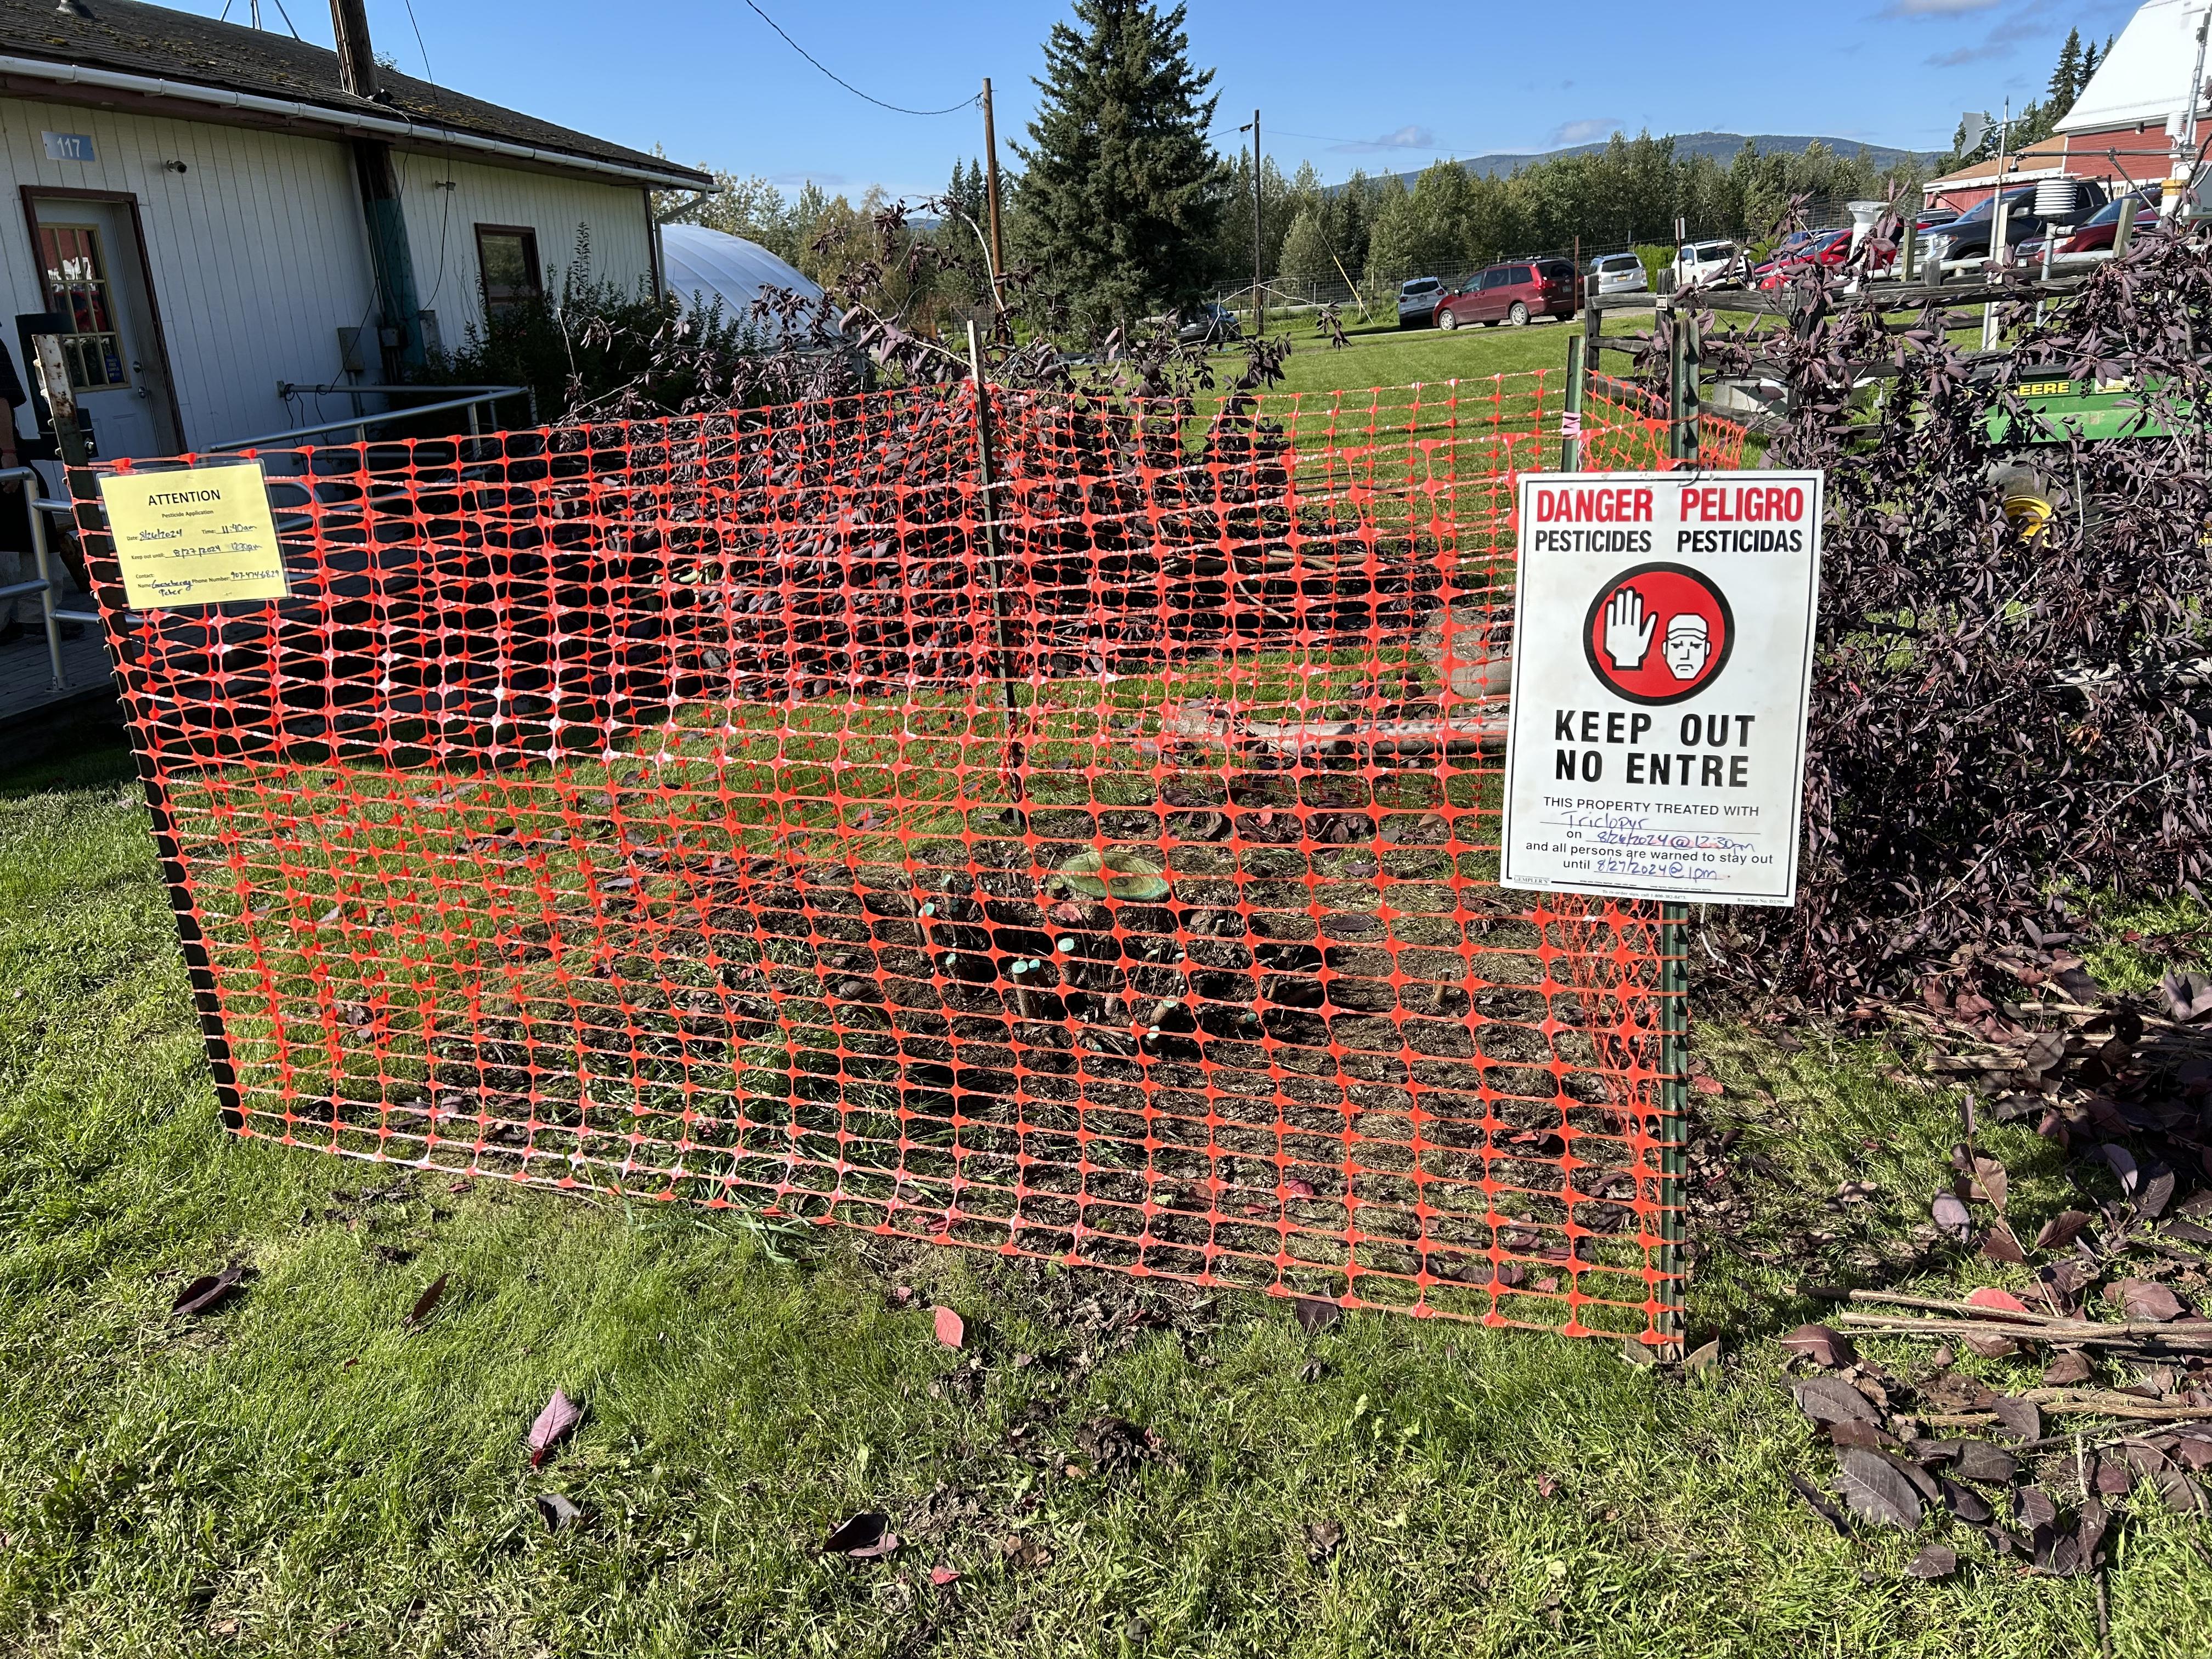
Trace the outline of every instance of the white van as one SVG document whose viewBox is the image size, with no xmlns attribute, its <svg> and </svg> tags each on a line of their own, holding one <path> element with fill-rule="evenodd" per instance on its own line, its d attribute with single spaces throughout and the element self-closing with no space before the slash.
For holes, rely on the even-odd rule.
<svg viewBox="0 0 2212 1659">
<path fill-rule="evenodd" d="M 1676 288 L 1680 289 L 1699 283 L 1717 282 L 1740 275 L 1740 255 L 1735 243 L 1723 240 L 1686 244 L 1680 249 L 1675 264 Z"/>
</svg>

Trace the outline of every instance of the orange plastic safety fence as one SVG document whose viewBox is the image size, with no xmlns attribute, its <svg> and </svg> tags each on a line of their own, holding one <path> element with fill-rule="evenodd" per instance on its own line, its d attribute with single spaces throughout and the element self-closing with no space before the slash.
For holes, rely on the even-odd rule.
<svg viewBox="0 0 2212 1659">
<path fill-rule="evenodd" d="M 1558 463 L 1559 377 L 1532 374 L 1437 386 L 1170 407 L 963 387 L 893 391 L 778 410 L 266 453 L 293 596 L 216 610 L 127 611 L 104 538 L 90 549 L 228 1119 L 244 1135 L 442 1170 L 702 1202 L 1280 1294 L 1654 1340 L 1674 1288 L 1662 1270 L 1654 918 L 1638 906 L 1506 892 L 1494 884 L 1516 474 Z M 1583 414 L 1584 442 L 1613 466 L 1664 465 L 1662 427 L 1607 400 Z"/>
</svg>

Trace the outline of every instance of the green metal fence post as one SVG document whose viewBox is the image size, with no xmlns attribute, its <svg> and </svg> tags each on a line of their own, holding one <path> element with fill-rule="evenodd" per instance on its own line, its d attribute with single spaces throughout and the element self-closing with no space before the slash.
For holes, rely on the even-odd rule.
<svg viewBox="0 0 2212 1659">
<path fill-rule="evenodd" d="M 1582 471 L 1583 447 L 1579 430 L 1585 379 L 1584 344 L 1581 336 L 1572 336 L 1567 341 L 1566 378 L 1564 391 L 1560 471 L 1571 472 Z"/>
<path fill-rule="evenodd" d="M 1659 987 L 1661 1103 L 1656 1136 L 1660 1152 L 1661 1245 L 1658 1323 L 1664 1357 L 1679 1360 L 1684 1352 L 1686 1333 L 1681 1278 L 1682 1185 L 1686 1161 L 1685 1124 L 1687 1103 L 1686 1044 L 1689 1020 L 1686 947 L 1687 904 L 1671 901 L 1661 903 Z M 1678 465 L 1696 466 L 1700 447 L 1699 343 L 1695 319 L 1676 312 L 1670 338 L 1669 451 Z"/>
</svg>

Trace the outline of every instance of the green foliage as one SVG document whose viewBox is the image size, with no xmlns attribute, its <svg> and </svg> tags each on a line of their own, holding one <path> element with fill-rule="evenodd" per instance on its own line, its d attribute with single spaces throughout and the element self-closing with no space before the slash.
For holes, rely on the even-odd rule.
<svg viewBox="0 0 2212 1659">
<path fill-rule="evenodd" d="M 1252 158 L 1248 147 L 1225 159 L 1220 186 L 1221 205 L 1218 230 L 1213 243 L 1213 258 L 1219 263 L 1217 281 L 1228 284 L 1249 284 L 1253 272 L 1254 191 Z M 1291 220 L 1306 203 L 1272 158 L 1263 158 L 1260 184 L 1262 270 L 1270 274 L 1283 271 L 1282 255 Z M 1300 171 L 1312 183 L 1310 194 L 1318 195 L 1318 183 L 1308 165 Z"/>
<path fill-rule="evenodd" d="M 1028 145 L 1014 147 L 1027 167 L 1018 189 L 1022 210 L 1015 227 L 1019 255 L 1041 272 L 1080 337 L 1096 337 L 1114 325 L 1180 306 L 1200 295 L 1214 272 L 1224 194 L 1221 168 L 1206 137 L 1217 100 L 1206 94 L 1212 71 L 1194 71 L 1189 63 L 1182 6 L 1163 14 L 1140 0 L 1075 0 L 1075 25 L 1055 23 L 1045 47 L 1046 71 Z"/>
<path fill-rule="evenodd" d="M 1279 264 L 1279 274 L 1293 281 L 1326 283 L 1341 281 L 1322 227 L 1322 216 L 1314 207 L 1302 207 L 1285 234 Z"/>
<path fill-rule="evenodd" d="M 1835 202 L 1917 186 L 1917 167 L 1878 168 L 1865 152 L 1846 156 L 1814 143 L 1801 154 L 1761 153 L 1748 143 L 1725 164 L 1713 156 L 1678 156 L 1672 138 L 1654 138 L 1647 131 L 1631 140 L 1617 133 L 1603 151 L 1534 163 L 1505 178 L 1474 178 L 1456 162 L 1438 162 L 1421 173 L 1410 191 L 1396 176 L 1371 184 L 1357 177 L 1331 198 L 1341 211 L 1364 213 L 1373 225 L 1362 267 L 1368 280 L 1388 283 L 1416 275 L 1451 276 L 1504 258 L 1581 248 L 1584 255 L 1664 240 L 1671 260 L 1674 221 L 1680 216 L 1692 236 L 1755 236 L 1772 227 L 1796 198 Z"/>
</svg>

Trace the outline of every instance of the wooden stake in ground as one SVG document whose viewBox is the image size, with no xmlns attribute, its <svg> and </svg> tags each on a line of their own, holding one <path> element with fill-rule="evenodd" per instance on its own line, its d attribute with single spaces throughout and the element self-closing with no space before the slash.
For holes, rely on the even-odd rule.
<svg viewBox="0 0 2212 1659">
<path fill-rule="evenodd" d="M 988 569 L 986 579 L 993 602 L 996 671 L 1001 684 L 1006 715 L 1006 763 L 1005 776 L 1017 804 L 1023 799 L 1024 751 L 1018 728 L 1019 712 L 1011 642 L 994 499 L 991 453 L 989 404 L 976 329 L 972 319 L 968 325 L 969 356 L 976 406 L 977 473 Z M 1009 811 L 1018 817 L 1018 805 Z"/>
</svg>

